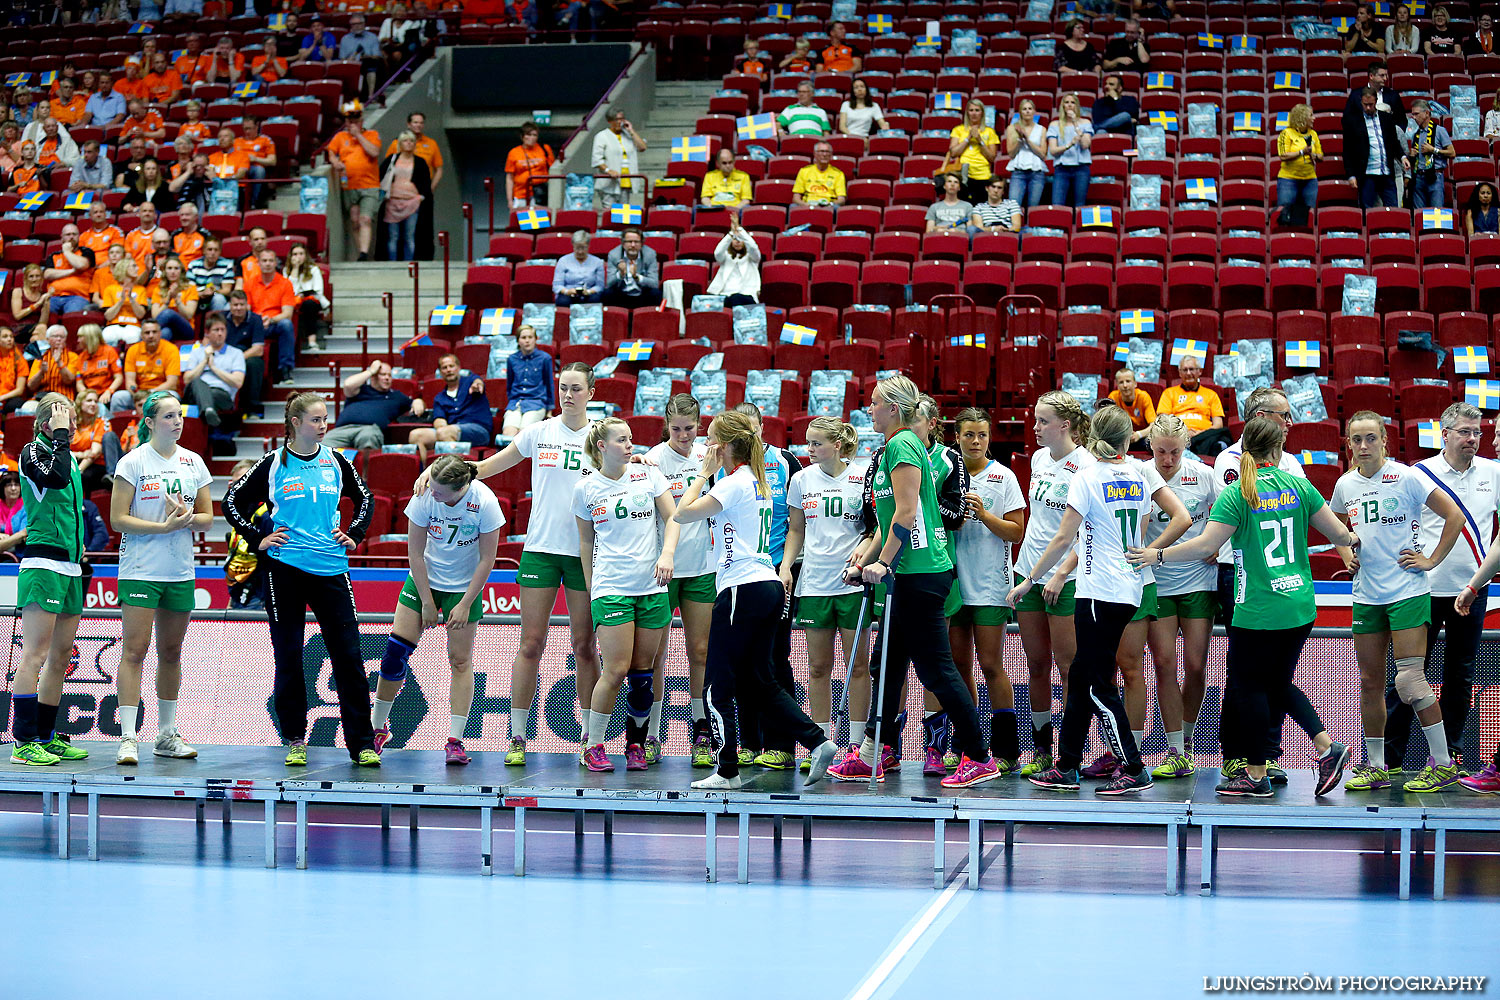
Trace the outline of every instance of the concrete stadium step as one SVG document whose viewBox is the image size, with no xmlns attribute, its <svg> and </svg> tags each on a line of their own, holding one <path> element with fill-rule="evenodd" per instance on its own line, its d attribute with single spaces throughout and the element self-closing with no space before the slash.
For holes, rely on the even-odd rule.
<svg viewBox="0 0 1500 1000">
<path fill-rule="evenodd" d="M 640 157 L 641 171 L 654 178 L 666 176 L 672 140 L 694 134 L 696 120 L 707 113 L 709 101 L 721 86 L 719 81 L 659 81 L 655 89 L 655 103 L 650 118 L 641 131 L 649 147 Z"/>
</svg>

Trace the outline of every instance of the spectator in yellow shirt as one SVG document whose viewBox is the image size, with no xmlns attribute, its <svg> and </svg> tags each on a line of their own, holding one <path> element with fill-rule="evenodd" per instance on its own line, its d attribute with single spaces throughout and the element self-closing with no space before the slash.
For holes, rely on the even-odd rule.
<svg viewBox="0 0 1500 1000">
<path fill-rule="evenodd" d="M 1312 110 L 1309 104 L 1298 104 L 1289 111 L 1288 127 L 1278 136 L 1277 149 L 1280 165 L 1277 177 L 1277 201 L 1280 208 L 1280 223 L 1285 226 L 1302 226 L 1307 224 L 1308 216 L 1317 203 L 1317 182 L 1316 165 L 1324 159 L 1323 152 L 1317 133 L 1311 129 Z"/>
<path fill-rule="evenodd" d="M 1164 390 L 1156 408 L 1158 414 L 1175 414 L 1181 418 L 1194 435 L 1206 430 L 1225 428 L 1225 413 L 1221 400 L 1213 389 L 1201 384 L 1201 364 L 1196 357 L 1185 357 L 1179 365 L 1180 384 Z"/>
<path fill-rule="evenodd" d="M 748 174 L 735 168 L 735 156 L 728 147 L 720 149 L 717 159 L 716 169 L 708 173 L 703 180 L 701 191 L 701 203 L 704 207 L 728 209 L 737 219 L 742 208 L 752 200 L 752 185 Z"/>
<path fill-rule="evenodd" d="M 1133 424 L 1132 445 L 1146 436 L 1151 424 L 1156 420 L 1156 412 L 1149 394 L 1137 388 L 1135 371 L 1125 368 L 1117 372 L 1115 378 L 1115 390 L 1109 394 L 1109 398 L 1130 414 Z"/>
<path fill-rule="evenodd" d="M 972 204 L 980 204 L 985 200 L 987 183 L 993 172 L 993 165 L 1000 152 L 1000 139 L 995 130 L 985 124 L 985 106 L 978 97 L 970 98 L 966 104 L 964 121 L 950 131 L 950 145 L 947 155 L 948 162 L 967 167 L 967 182 L 962 193 L 964 198 Z"/>
<path fill-rule="evenodd" d="M 813 164 L 802 168 L 796 178 L 793 191 L 793 203 L 801 205 L 821 205 L 842 206 L 846 198 L 846 186 L 844 174 L 840 169 L 831 165 L 832 145 L 825 141 L 815 143 L 813 154 Z"/>
</svg>

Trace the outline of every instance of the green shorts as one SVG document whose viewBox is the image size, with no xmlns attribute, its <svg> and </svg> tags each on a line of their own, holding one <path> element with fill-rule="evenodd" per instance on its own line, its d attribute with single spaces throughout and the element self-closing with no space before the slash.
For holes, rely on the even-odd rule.
<svg viewBox="0 0 1500 1000">
<path fill-rule="evenodd" d="M 864 619 L 856 624 L 864 595 L 860 592 L 831 596 L 802 596 L 797 599 L 796 623 L 804 629 L 843 629 L 868 628 L 884 607 L 884 586 L 876 591 L 873 608 L 866 608 Z"/>
<path fill-rule="evenodd" d="M 346 210 L 358 207 L 364 219 L 374 220 L 380 205 L 382 195 L 379 188 L 369 188 L 355 189 L 345 188 L 341 190 L 342 202 Z"/>
<path fill-rule="evenodd" d="M 1136 613 L 1132 618 L 1132 622 L 1149 619 L 1153 620 L 1158 617 L 1158 599 L 1156 591 L 1156 584 L 1154 583 L 1144 585 L 1140 604 Z"/>
<path fill-rule="evenodd" d="M 1015 608 L 1015 613 L 1028 612 L 1044 612 L 1049 615 L 1064 617 L 1072 617 L 1075 611 L 1075 581 L 1069 581 L 1064 586 L 1055 605 L 1047 605 L 1043 596 L 1044 582 L 1035 584 Z M 1017 585 L 1024 581 L 1025 577 L 1016 573 L 1014 581 Z"/>
<path fill-rule="evenodd" d="M 82 576 L 66 576 L 46 569 L 31 568 L 19 570 L 16 607 L 24 608 L 34 603 L 48 613 L 64 615 L 79 615 L 83 609 Z"/>
<path fill-rule="evenodd" d="M 684 600 L 701 604 L 712 605 L 717 598 L 716 574 L 712 572 L 698 576 L 672 579 L 668 586 L 669 608 L 680 609 Z"/>
<path fill-rule="evenodd" d="M 1202 591 L 1168 596 L 1158 595 L 1156 618 L 1161 619 L 1176 617 L 1183 619 L 1214 619 L 1218 612 L 1218 601 L 1216 593 L 1211 591 Z"/>
<path fill-rule="evenodd" d="M 429 588 L 429 593 L 434 603 L 443 614 L 445 620 L 454 607 L 463 599 L 463 593 L 441 591 Z M 419 613 L 422 609 L 422 605 L 415 581 L 412 577 L 408 576 L 398 597 L 398 603 Z M 470 623 L 479 621 L 484 615 L 482 601 L 476 599 L 470 607 L 467 618 Z"/>
<path fill-rule="evenodd" d="M 595 628 L 633 623 L 637 628 L 648 629 L 663 628 L 670 624 L 672 615 L 667 593 L 636 596 L 608 596 L 593 599 L 590 605 Z"/>
<path fill-rule="evenodd" d="M 122 605 L 182 612 L 189 612 L 195 609 L 195 587 L 193 581 L 162 582 L 120 579 L 117 584 L 118 599 Z"/>
<path fill-rule="evenodd" d="M 993 626 L 1003 627 L 1010 621 L 1012 609 L 1002 606 L 987 606 L 963 605 L 953 614 L 948 616 L 950 625 Z"/>
<path fill-rule="evenodd" d="M 1386 632 L 1395 632 L 1429 625 L 1431 620 L 1431 596 L 1425 594 L 1388 604 L 1376 605 L 1353 602 L 1352 629 L 1353 634 L 1368 634 Z"/>
<path fill-rule="evenodd" d="M 517 582 L 520 587 L 554 590 L 561 584 L 565 589 L 573 591 L 586 591 L 587 587 L 584 578 L 580 557 L 538 552 L 523 551 L 517 573 Z"/>
</svg>

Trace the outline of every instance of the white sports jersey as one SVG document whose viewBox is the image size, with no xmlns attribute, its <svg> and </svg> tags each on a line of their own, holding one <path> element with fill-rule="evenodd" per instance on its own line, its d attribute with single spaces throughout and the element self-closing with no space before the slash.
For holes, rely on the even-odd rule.
<svg viewBox="0 0 1500 1000">
<path fill-rule="evenodd" d="M 1456 597 L 1477 571 L 1479 563 L 1494 543 L 1494 518 L 1500 495 L 1500 462 L 1475 456 L 1467 470 L 1458 473 L 1440 453 L 1416 464 L 1412 470 L 1431 488 L 1445 486 L 1458 501 L 1465 515 L 1464 531 L 1448 556 L 1427 575 L 1434 596 Z M 1421 540 L 1424 552 L 1436 549 L 1445 521 L 1425 506 L 1421 514 Z"/>
<path fill-rule="evenodd" d="M 868 462 L 857 461 L 848 465 L 838 477 L 830 477 L 817 465 L 809 466 L 793 475 L 788 486 L 786 502 L 788 509 L 801 508 L 804 517 L 805 531 L 802 552 L 802 567 L 796 586 L 796 596 L 832 596 L 858 592 L 860 587 L 847 585 L 842 579 L 848 558 L 863 536 L 860 507 Z"/>
<path fill-rule="evenodd" d="M 1184 458 L 1174 476 L 1165 483 L 1183 504 L 1193 522 L 1175 545 L 1201 534 L 1206 526 L 1208 515 L 1220 491 L 1219 481 L 1208 466 L 1194 459 Z M 1217 586 L 1217 572 L 1215 564 L 1199 560 L 1191 562 L 1173 562 L 1154 567 L 1158 596 L 1174 596 L 1198 592 L 1213 592 Z M 1157 505 L 1153 503 L 1144 534 L 1147 545 L 1161 536 L 1171 518 Z"/>
<path fill-rule="evenodd" d="M 424 558 L 430 588 L 437 591 L 462 594 L 467 591 L 478 567 L 480 552 L 478 542 L 481 535 L 500 529 L 505 522 L 499 501 L 485 484 L 475 480 L 454 504 L 436 502 L 431 491 L 411 498 L 404 511 L 410 524 L 428 529 Z"/>
<path fill-rule="evenodd" d="M 680 525 L 679 539 L 674 558 L 674 579 L 686 579 L 714 572 L 714 558 L 707 521 Z M 668 484 L 675 502 L 680 502 L 682 497 L 698 476 L 705 450 L 703 443 L 694 443 L 687 457 L 682 456 L 664 442 L 652 448 L 646 456 L 657 463 L 656 467 Z"/>
<path fill-rule="evenodd" d="M 1216 456 L 1214 464 L 1214 476 L 1220 493 L 1227 488 L 1238 483 L 1240 474 L 1240 461 L 1243 449 L 1242 439 Z M 1306 475 L 1298 459 L 1284 450 L 1278 466 L 1281 470 L 1305 479 Z M 1218 561 L 1222 566 L 1234 563 L 1231 542 L 1226 542 L 1218 552 Z"/>
<path fill-rule="evenodd" d="M 1388 459 L 1374 478 L 1367 478 L 1354 468 L 1337 481 L 1331 502 L 1335 513 L 1346 514 L 1351 528 L 1360 538 L 1359 568 L 1354 578 L 1353 599 L 1362 604 L 1383 605 L 1431 593 L 1427 573 L 1400 567 L 1397 562 L 1400 552 L 1409 548 L 1421 552 L 1420 521 L 1426 500 L 1436 487 L 1422 475 L 1402 464 Z"/>
<path fill-rule="evenodd" d="M 963 604 L 969 606 L 1007 606 L 1006 596 L 1012 585 L 1012 543 L 1005 541 L 977 520 L 969 519 L 956 532 L 956 569 Z M 1009 468 L 991 459 L 981 472 L 971 477 L 969 490 L 980 497 L 987 512 L 1000 518 L 1027 505 L 1017 478 Z"/>
<path fill-rule="evenodd" d="M 531 460 L 532 505 L 524 548 L 528 551 L 577 557 L 579 553 L 577 526 L 571 512 L 574 485 L 594 471 L 586 457 L 584 443 L 591 425 L 586 425 L 577 431 L 569 430 L 559 415 L 524 428 L 513 442 L 520 453 Z"/>
<path fill-rule="evenodd" d="M 635 596 L 665 592 L 666 588 L 656 583 L 654 571 L 662 549 L 656 498 L 670 491 L 667 482 L 654 467 L 630 463 L 618 480 L 599 474 L 592 475 L 579 481 L 574 488 L 572 513 L 575 517 L 592 521 L 595 533 L 590 597 Z"/>
<path fill-rule="evenodd" d="M 1049 449 L 1038 450 L 1031 457 L 1028 522 L 1020 548 L 1015 559 L 1015 572 L 1028 576 L 1040 556 L 1059 528 L 1068 505 L 1069 487 L 1077 472 L 1095 464 L 1096 460 L 1085 448 L 1076 447 L 1060 459 L 1054 459 Z M 1077 580 L 1076 570 L 1067 580 Z"/>
<path fill-rule="evenodd" d="M 1128 460 L 1118 464 L 1098 462 L 1076 474 L 1069 489 L 1068 506 L 1079 512 L 1084 519 L 1073 547 L 1078 558 L 1076 597 L 1139 606 L 1145 581 L 1144 575 L 1125 560 L 1126 549 L 1142 545 L 1142 532 L 1152 504 L 1151 493 L 1146 477 L 1137 463 Z"/>
<path fill-rule="evenodd" d="M 717 559 L 716 586 L 718 592 L 744 584 L 765 581 L 780 581 L 769 554 L 772 514 L 770 492 L 760 486 L 747 464 L 728 476 L 719 476 L 709 493 L 723 508 L 709 520 L 712 540 Z"/>
<path fill-rule="evenodd" d="M 171 495 L 191 509 L 200 489 L 213 481 L 202 457 L 179 446 L 169 458 L 163 458 L 150 443 L 136 448 L 119 460 L 115 475 L 134 487 L 130 513 L 143 520 L 161 523 L 167 520 L 166 496 Z M 167 534 L 123 534 L 118 574 L 120 579 L 165 582 L 191 581 L 195 578 L 192 531 L 186 529 Z"/>
</svg>

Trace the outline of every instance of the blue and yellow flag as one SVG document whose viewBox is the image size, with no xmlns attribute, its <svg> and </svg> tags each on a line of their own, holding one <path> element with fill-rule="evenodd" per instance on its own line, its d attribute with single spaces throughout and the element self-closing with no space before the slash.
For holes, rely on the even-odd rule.
<svg viewBox="0 0 1500 1000">
<path fill-rule="evenodd" d="M 1166 131 L 1175 132 L 1179 131 L 1179 120 L 1176 112 L 1161 110 L 1156 110 L 1148 113 L 1148 123 L 1161 127 Z"/>
<path fill-rule="evenodd" d="M 1490 372 L 1490 368 L 1488 346 L 1462 346 L 1454 349 L 1453 353 L 1454 369 L 1457 374 L 1486 374 Z"/>
<path fill-rule="evenodd" d="M 793 12 L 793 5 L 789 3 L 773 3 L 768 5 L 767 13 L 769 17 L 787 20 L 791 19 Z"/>
<path fill-rule="evenodd" d="M 1421 213 L 1421 230 L 1426 231 L 1452 231 L 1455 227 L 1453 210 L 1446 208 L 1424 208 Z"/>
<path fill-rule="evenodd" d="M 1113 356 L 1113 361 L 1117 364 L 1127 364 L 1130 357 L 1130 347 L 1128 343 L 1119 343 L 1115 345 Z"/>
<path fill-rule="evenodd" d="M 968 334 L 952 336 L 949 341 L 950 346 L 974 346 L 982 348 L 987 346 L 985 333 L 981 332 L 976 334 Z"/>
<path fill-rule="evenodd" d="M 25 86 L 28 84 L 31 78 L 31 73 L 27 72 L 14 72 L 9 74 L 5 78 L 5 85 L 15 88 Z"/>
<path fill-rule="evenodd" d="M 272 31 L 282 31 L 286 29 L 287 25 L 287 15 L 284 13 L 277 13 L 268 17 L 267 24 L 268 28 Z"/>
<path fill-rule="evenodd" d="M 619 359 L 632 362 L 650 360 L 654 347 L 654 342 L 645 340 L 622 341 L 617 348 L 616 355 Z"/>
<path fill-rule="evenodd" d="M 1213 33 L 1199 33 L 1196 37 L 1199 48 L 1206 49 L 1223 49 L 1225 45 L 1224 37 Z"/>
<path fill-rule="evenodd" d="M 786 323 L 782 328 L 779 338 L 780 342 L 805 346 L 810 346 L 816 343 L 818 333 L 812 328 L 798 324 Z"/>
<path fill-rule="evenodd" d="M 131 25 L 127 33 L 133 35 L 138 35 L 151 34 L 154 30 L 153 25 L 147 22 L 138 22 Z"/>
<path fill-rule="evenodd" d="M 39 81 L 39 86 L 49 88 L 58 81 L 59 75 L 58 71 L 47 71 L 40 74 Z"/>
<path fill-rule="evenodd" d="M 516 313 L 515 308 L 487 308 L 481 314 L 478 330 L 479 335 L 488 337 L 511 335 L 514 325 Z"/>
<path fill-rule="evenodd" d="M 1321 342 L 1316 340 L 1310 341 L 1299 340 L 1286 342 L 1284 353 L 1285 365 L 1290 368 L 1319 368 L 1321 363 Z"/>
<path fill-rule="evenodd" d="M 965 95 L 957 92 L 939 92 L 934 94 L 934 109 L 939 110 L 962 110 L 964 103 Z"/>
<path fill-rule="evenodd" d="M 774 138 L 776 134 L 775 116 L 771 112 L 736 118 L 736 127 L 738 139 Z"/>
<path fill-rule="evenodd" d="M 670 162 L 709 162 L 710 142 L 707 136 L 694 135 L 673 140 L 670 153 Z"/>
<path fill-rule="evenodd" d="M 1290 127 L 1290 111 L 1283 111 L 1276 113 L 1275 126 L 1278 133 Z"/>
<path fill-rule="evenodd" d="M 1171 90 L 1176 88 L 1175 74 L 1162 72 L 1147 73 L 1146 80 L 1146 90 Z"/>
<path fill-rule="evenodd" d="M 428 333 L 424 332 L 419 334 L 401 346 L 398 350 L 403 353 L 408 348 L 420 346 L 436 346 Z"/>
<path fill-rule="evenodd" d="M 1128 336 L 1138 336 L 1156 332 L 1155 312 L 1151 310 L 1130 309 L 1121 311 L 1118 316 L 1119 333 Z"/>
<path fill-rule="evenodd" d="M 446 304 L 432 310 L 429 319 L 429 326 L 457 326 L 462 325 L 466 314 L 467 306 L 460 304 Z"/>
<path fill-rule="evenodd" d="M 1090 228 L 1113 228 L 1115 224 L 1115 216 L 1113 207 L 1103 206 L 1087 206 L 1080 209 L 1080 222 L 1083 227 Z"/>
<path fill-rule="evenodd" d="M 1339 455 L 1335 452 L 1323 450 L 1303 450 L 1298 455 L 1299 461 L 1304 465 L 1321 465 L 1336 466 L 1340 464 Z"/>
<path fill-rule="evenodd" d="M 1465 384 L 1465 401 L 1483 410 L 1493 410 L 1500 409 L 1500 381 L 1485 379 L 1466 379 Z"/>
<path fill-rule="evenodd" d="M 51 192 L 35 192 L 26 195 L 19 200 L 16 207 L 20 210 L 32 212 L 38 211 L 48 203 L 51 197 Z"/>
<path fill-rule="evenodd" d="M 1195 358 L 1200 364 L 1206 364 L 1207 358 L 1207 342 L 1180 338 L 1174 340 L 1172 349 L 1169 359 L 1169 364 L 1174 366 L 1178 365 L 1187 358 Z"/>
<path fill-rule="evenodd" d="M 1418 446 L 1424 449 L 1439 450 L 1443 447 L 1441 431 L 1441 425 L 1439 421 L 1424 421 L 1418 424 Z"/>
<path fill-rule="evenodd" d="M 867 19 L 867 31 L 872 34 L 883 34 L 890 33 L 893 29 L 894 23 L 890 15 L 882 13 L 870 14 Z"/>
<path fill-rule="evenodd" d="M 1295 72 L 1278 72 L 1273 77 L 1273 90 L 1301 90 L 1303 86 L 1303 74 Z"/>
<path fill-rule="evenodd" d="M 86 211 L 93 202 L 96 192 L 92 190 L 85 190 L 69 193 L 64 208 L 70 211 Z"/>
<path fill-rule="evenodd" d="M 1217 184 L 1213 178 L 1191 178 L 1185 182 L 1185 193 L 1188 200 L 1218 202 Z"/>
<path fill-rule="evenodd" d="M 1239 132 L 1258 132 L 1262 130 L 1263 117 L 1261 112 L 1236 112 L 1233 121 L 1233 130 Z"/>
<path fill-rule="evenodd" d="M 519 228 L 524 231 L 537 231 L 549 227 L 551 223 L 549 210 L 545 208 L 530 208 L 517 213 L 517 223 Z"/>
<path fill-rule="evenodd" d="M 236 98 L 254 98 L 259 94 L 261 87 L 261 81 L 257 80 L 252 80 L 243 82 L 234 87 L 231 92 Z"/>
<path fill-rule="evenodd" d="M 610 218 L 612 223 L 626 225 L 640 225 L 643 220 L 643 211 L 641 207 L 628 204 L 621 204 L 611 206 Z"/>
<path fill-rule="evenodd" d="M 1245 52 L 1258 50 L 1260 42 L 1259 37 L 1251 35 L 1245 35 L 1240 35 L 1230 36 L 1230 47 L 1232 52 Z"/>
</svg>

